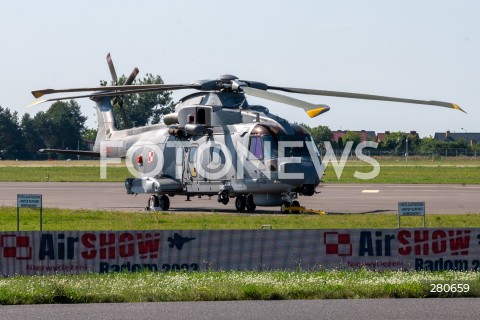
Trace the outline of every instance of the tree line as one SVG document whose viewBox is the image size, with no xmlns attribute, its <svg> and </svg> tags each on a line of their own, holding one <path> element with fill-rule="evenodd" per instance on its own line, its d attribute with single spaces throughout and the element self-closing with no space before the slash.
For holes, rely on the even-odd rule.
<svg viewBox="0 0 480 320">
<path fill-rule="evenodd" d="M 77 150 L 87 150 L 87 141 L 95 141 L 96 129 L 87 128 L 85 124 L 87 117 L 82 114 L 79 104 L 74 100 L 68 101 L 59 101 L 52 104 L 47 111 L 40 111 L 33 117 L 27 113 L 20 118 L 18 112 L 0 106 L 0 159 L 39 160 L 48 159 L 49 155 L 39 154 L 38 150 L 45 148 L 51 148 Z M 141 94 L 121 96 L 113 100 L 116 126 L 120 129 L 125 129 L 131 126 L 143 126 L 149 124 L 159 123 L 163 115 L 171 112 L 173 108 L 171 97 L 171 92 L 153 92 Z M 136 80 L 135 84 L 163 84 L 162 78 L 158 75 L 147 74 L 144 78 Z M 123 102 L 126 118 L 129 119 L 130 124 L 125 123 L 124 119 L 119 111 L 120 106 Z M 122 75 L 118 80 L 118 85 L 123 85 L 128 77 Z M 100 81 L 100 85 L 107 86 L 107 81 Z"/>
<path fill-rule="evenodd" d="M 38 154 L 38 149 L 47 148 L 78 149 L 80 143 L 86 139 L 85 134 L 89 133 L 85 126 L 86 117 L 81 114 L 80 107 L 76 101 L 71 100 L 67 102 L 55 102 L 46 112 L 40 111 L 33 117 L 27 113 L 20 119 L 17 112 L 12 112 L 7 108 L 0 107 L 0 159 L 19 159 L 23 160 L 32 159 L 46 159 L 48 156 Z"/>
</svg>

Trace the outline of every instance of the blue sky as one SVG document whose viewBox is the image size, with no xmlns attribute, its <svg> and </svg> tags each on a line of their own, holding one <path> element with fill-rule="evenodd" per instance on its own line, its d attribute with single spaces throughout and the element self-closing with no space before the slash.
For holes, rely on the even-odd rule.
<svg viewBox="0 0 480 320">
<path fill-rule="evenodd" d="M 194 80 L 212 78 L 225 73 L 236 74 L 239 78 L 265 82 L 271 85 L 300 87 L 374 94 L 418 99 L 450 101 L 459 104 L 467 113 L 436 107 L 322 97 L 292 95 L 311 102 L 328 104 L 331 108 L 329 112 L 314 119 L 287 106 L 252 98 L 251 102 L 269 107 L 270 111 L 290 120 L 305 123 L 311 126 L 328 125 L 331 129 L 408 131 L 417 130 L 422 137 L 446 130 L 480 132 L 480 18 L 480 2 L 470 1 L 238 1 L 82 1 L 74 2 L 46 0 L 4 3 L 0 12 L 1 50 L 0 105 L 22 113 L 48 109 L 48 104 L 30 108 L 24 107 L 34 100 L 30 93 L 33 89 L 90 86 L 110 77 L 105 57 L 111 51 L 118 74 L 128 74 L 137 65 L 142 75 L 146 73 L 160 74 L 166 83 L 187 83 Z M 95 127 L 93 104 L 87 99 L 79 100 L 90 127 Z M 179 91 L 174 94 L 176 101 L 188 91 Z"/>
</svg>

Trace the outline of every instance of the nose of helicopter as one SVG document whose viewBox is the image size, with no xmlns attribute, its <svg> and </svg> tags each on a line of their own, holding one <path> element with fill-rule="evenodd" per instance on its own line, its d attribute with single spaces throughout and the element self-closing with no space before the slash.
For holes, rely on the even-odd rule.
<svg viewBox="0 0 480 320">
<path fill-rule="evenodd" d="M 321 177 L 321 173 L 317 172 L 314 165 L 311 160 L 303 160 L 299 163 L 284 163 L 280 164 L 281 168 L 279 178 L 293 187 L 292 189 L 301 193 L 305 195 L 313 195 L 316 187 L 320 182 Z M 280 174 L 285 174 L 284 178 L 281 178 Z"/>
</svg>

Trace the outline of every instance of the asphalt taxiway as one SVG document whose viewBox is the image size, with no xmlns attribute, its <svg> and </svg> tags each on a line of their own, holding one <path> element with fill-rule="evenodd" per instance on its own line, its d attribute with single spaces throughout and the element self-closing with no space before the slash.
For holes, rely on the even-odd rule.
<svg viewBox="0 0 480 320">
<path fill-rule="evenodd" d="M 228 301 L 206 302 L 182 302 L 106 304 L 48 305 L 0 306 L 0 318 L 12 320 L 21 319 L 48 319 L 52 320 L 75 319 L 178 319 L 207 319 L 212 320 L 223 319 L 270 319 L 274 320 L 309 319 L 366 319 L 370 320 L 391 319 L 441 320 L 446 319 L 477 319 L 480 311 L 480 298 L 460 298 L 450 299 L 440 298 L 438 299 L 355 299 L 269 301 Z"/>
<path fill-rule="evenodd" d="M 309 197 L 299 197 L 300 204 L 308 209 L 325 211 L 330 214 L 343 213 L 368 213 L 397 212 L 398 202 L 405 201 L 411 202 L 424 201 L 427 213 L 450 213 L 455 214 L 480 213 L 480 185 L 417 184 L 413 185 L 391 184 L 326 184 L 316 189 L 322 193 Z M 43 207 L 55 207 L 59 208 L 134 211 L 141 211 L 146 207 L 148 196 L 144 194 L 134 195 L 127 195 L 123 183 L 75 183 L 67 182 L 63 183 L 49 182 L 2 182 L 0 186 L 0 206 L 16 206 L 17 194 L 43 194 Z M 192 197 L 190 201 L 185 201 L 187 197 L 181 196 L 171 197 L 171 211 L 178 212 L 217 212 L 236 213 L 233 199 L 226 205 L 217 202 L 216 197 Z M 257 213 L 279 213 L 279 207 L 257 207 Z"/>
</svg>

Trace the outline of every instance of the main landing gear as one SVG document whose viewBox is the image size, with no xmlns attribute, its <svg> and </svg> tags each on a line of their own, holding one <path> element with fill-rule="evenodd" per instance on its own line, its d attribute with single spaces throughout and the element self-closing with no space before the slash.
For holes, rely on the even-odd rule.
<svg viewBox="0 0 480 320">
<path fill-rule="evenodd" d="M 235 198 L 235 207 L 238 212 L 250 212 L 250 213 L 254 212 L 256 208 L 256 204 L 254 203 L 254 199 L 252 194 L 248 194 L 246 195 L 240 195 Z M 222 203 L 225 205 L 227 205 L 229 201 L 230 197 L 229 192 L 225 190 L 222 190 L 218 195 L 217 201 Z"/>
<path fill-rule="evenodd" d="M 158 195 L 153 195 L 149 198 L 147 206 L 147 210 L 154 211 L 168 211 L 170 205 L 170 201 L 167 195 L 163 195 L 157 196 Z"/>
<path fill-rule="evenodd" d="M 251 213 L 255 211 L 256 207 L 256 205 L 254 202 L 253 195 L 251 194 L 246 195 L 248 196 L 241 195 L 236 197 L 235 204 L 235 206 L 238 212 L 242 212 L 246 211 Z"/>
</svg>

